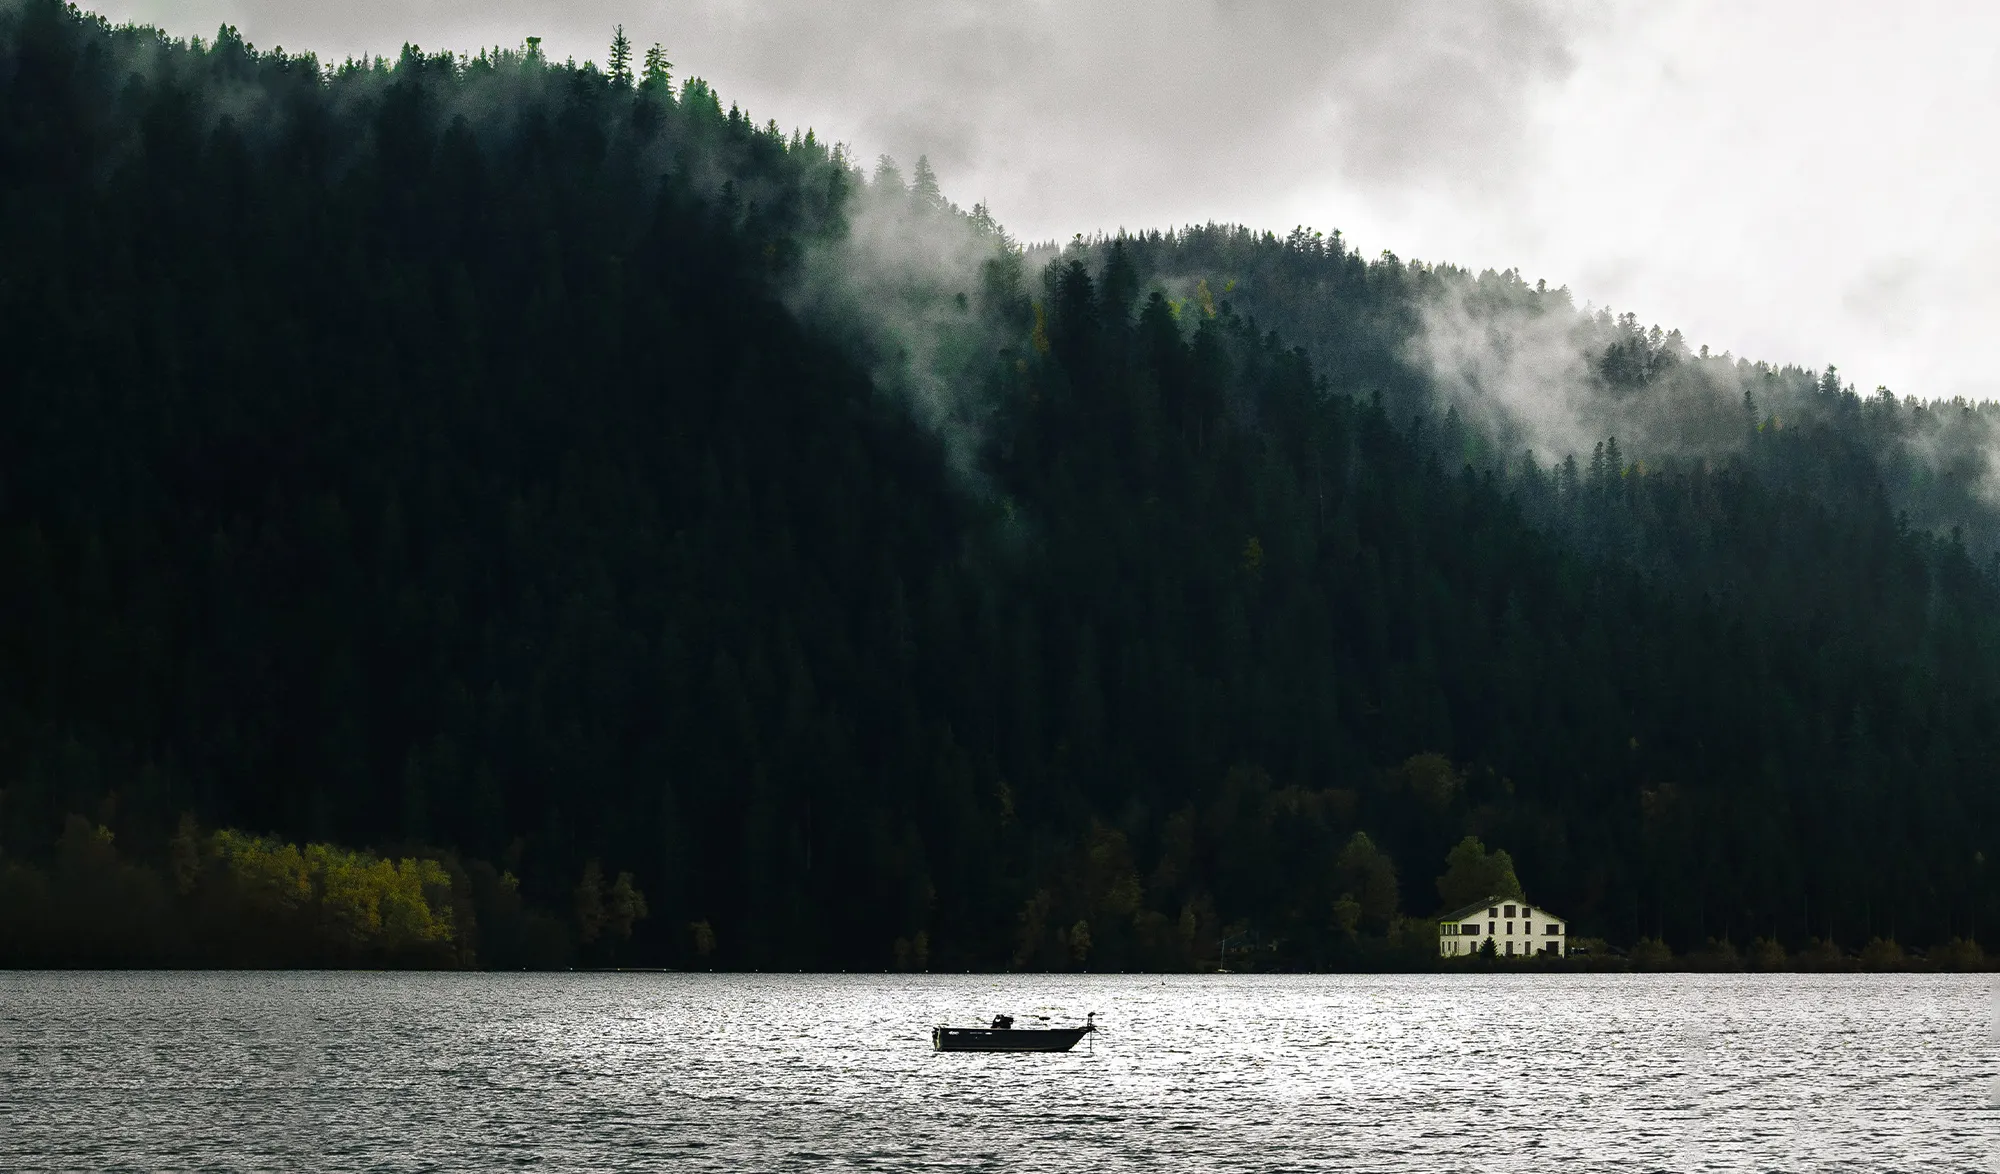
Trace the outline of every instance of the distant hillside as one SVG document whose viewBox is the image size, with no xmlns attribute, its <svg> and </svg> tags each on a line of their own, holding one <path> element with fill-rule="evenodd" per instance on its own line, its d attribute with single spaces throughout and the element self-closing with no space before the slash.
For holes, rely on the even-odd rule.
<svg viewBox="0 0 2000 1174">
<path fill-rule="evenodd" d="M 2000 913 L 1986 869 L 2000 738 L 2000 636 L 1989 409 L 1857 396 L 1826 376 L 1712 358 L 1513 278 L 1356 257 L 1335 239 L 1212 228 L 1022 250 L 984 212 L 954 207 L 925 163 L 909 173 L 745 115 L 641 48 L 618 45 L 604 70 L 511 50 L 342 64 L 113 27 L 49 0 L 0 3 L 0 537 L 0 962 L 642 963 L 717 967 L 1198 969 L 1234 934 L 1255 964 L 1294 968 L 1435 965 L 1430 915 L 1455 891 L 1445 856 L 1469 836 L 1506 851 L 1532 899 L 1609 941 L 1946 944 Z"/>
</svg>

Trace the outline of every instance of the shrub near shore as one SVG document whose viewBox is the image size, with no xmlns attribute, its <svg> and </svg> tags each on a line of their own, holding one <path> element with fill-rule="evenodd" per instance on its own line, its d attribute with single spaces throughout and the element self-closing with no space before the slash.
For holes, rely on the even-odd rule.
<svg viewBox="0 0 2000 1174">
<path fill-rule="evenodd" d="M 628 872 L 608 881 L 593 859 L 575 891 L 575 916 L 567 920 L 523 904 L 513 874 L 426 848 L 381 854 L 322 843 L 299 844 L 231 829 L 205 831 L 185 817 L 166 846 L 164 867 L 120 850 L 109 827 L 74 815 L 67 820 L 49 869 L 0 859 L 0 967 L 182 966 L 265 967 L 373 966 L 454 969 L 484 965 L 556 967 L 581 962 L 611 961 L 646 907 Z"/>
</svg>

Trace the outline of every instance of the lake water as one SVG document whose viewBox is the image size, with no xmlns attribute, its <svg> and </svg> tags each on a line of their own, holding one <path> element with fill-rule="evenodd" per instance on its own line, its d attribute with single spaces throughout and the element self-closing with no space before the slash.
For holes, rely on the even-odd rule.
<svg viewBox="0 0 2000 1174">
<path fill-rule="evenodd" d="M 0 973 L 0 1169 L 165 1170 L 675 1169 L 1278 1170 L 1993 1170 L 1999 1112 L 1989 976 L 818 976 L 261 973 Z M 936 1054 L 928 1046 L 931 1023 L 979 1024 L 998 1011 L 1068 1020 L 1096 1010 L 1105 1033 L 1066 1055 Z"/>
</svg>

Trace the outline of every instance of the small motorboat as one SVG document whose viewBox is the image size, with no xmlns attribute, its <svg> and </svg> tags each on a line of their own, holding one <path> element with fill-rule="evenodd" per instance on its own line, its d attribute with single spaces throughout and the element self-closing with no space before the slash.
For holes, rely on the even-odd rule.
<svg viewBox="0 0 2000 1174">
<path fill-rule="evenodd" d="M 1005 1015 L 996 1016 L 988 1028 L 959 1028 L 940 1025 L 933 1028 L 932 1039 L 934 1050 L 960 1052 L 1068 1052 L 1086 1035 L 1096 1032 L 1093 1011 L 1082 1026 L 1061 1028 L 1015 1028 L 1013 1017 Z"/>
</svg>

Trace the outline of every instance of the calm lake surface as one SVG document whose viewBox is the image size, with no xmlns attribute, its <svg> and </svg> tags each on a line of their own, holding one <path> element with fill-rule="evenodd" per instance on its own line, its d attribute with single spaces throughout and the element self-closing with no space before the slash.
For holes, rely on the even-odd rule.
<svg viewBox="0 0 2000 1174">
<path fill-rule="evenodd" d="M 1422 1170 L 1993 1170 L 2000 1130 L 1990 976 L 1112 976 L 476 975 L 313 973 L 0 973 L 0 1169 L 539 1169 Z M 935 1054 L 928 1044 L 931 1023 L 980 1024 L 998 1010 L 1068 1020 L 1096 1010 L 1105 1033 L 1067 1055 Z"/>
</svg>

